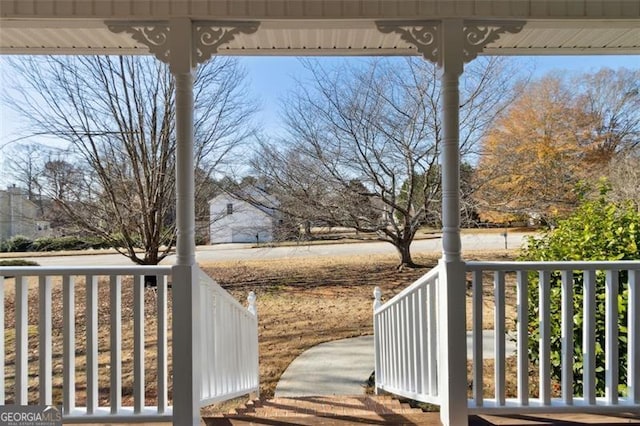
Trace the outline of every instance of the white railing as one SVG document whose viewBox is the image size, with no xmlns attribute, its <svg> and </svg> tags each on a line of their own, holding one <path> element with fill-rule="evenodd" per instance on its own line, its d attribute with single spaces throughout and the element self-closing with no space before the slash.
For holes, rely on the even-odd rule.
<svg viewBox="0 0 640 426">
<path fill-rule="evenodd" d="M 171 311 L 168 296 L 168 279 L 172 274 L 172 266 L 134 266 L 125 267 L 0 267 L 0 296 L 4 302 L 0 310 L 0 351 L 6 375 L 0 375 L 0 404 L 41 404 L 62 406 L 65 422 L 131 422 L 172 420 L 173 407 L 169 406 L 169 352 L 171 340 Z M 244 394 L 259 392 L 257 319 L 254 294 L 250 292 L 248 309 L 239 304 L 233 297 L 199 270 L 200 303 L 199 344 L 201 364 L 198 372 L 202 378 L 201 404 L 205 405 Z M 155 281 L 156 286 L 145 290 L 145 279 Z"/>
<path fill-rule="evenodd" d="M 472 279 L 473 369 L 473 396 L 469 403 L 470 413 L 488 412 L 577 411 L 619 411 L 638 410 L 640 406 L 640 261 L 620 261 L 616 262 L 469 262 L 465 265 Z M 508 285 L 516 294 L 516 365 L 517 397 L 508 398 L 506 394 L 507 363 L 505 357 L 505 308 L 506 304 L 505 289 Z M 482 341 L 483 307 L 493 303 L 495 342 L 495 393 L 487 399 L 483 393 Z M 530 395 L 529 369 L 534 365 L 529 356 L 529 340 L 531 335 L 538 336 L 537 350 L 540 360 L 534 364 L 539 371 L 539 391 Z M 551 341 L 559 338 L 561 347 L 560 362 L 561 377 L 556 381 L 552 380 L 552 361 Z M 597 376 L 596 353 L 604 352 L 604 378 Z M 483 278 L 492 280 L 493 295 L 487 299 L 483 295 Z M 583 385 L 583 392 L 574 392 L 574 366 Z M 621 340 L 627 342 L 627 360 L 624 364 L 619 356 Z M 573 311 L 575 297 L 582 297 L 582 314 Z M 604 343 L 596 342 L 597 327 L 604 327 Z M 620 309 L 626 311 L 627 322 L 619 327 Z M 621 291 L 627 292 L 627 303 L 620 303 L 618 296 Z M 529 294 L 538 300 L 537 306 L 529 306 Z M 604 312 L 603 324 L 596 324 L 596 317 L 603 317 L 597 312 Z M 596 388 L 604 386 L 604 396 L 598 396 Z M 626 392 L 619 392 L 619 385 L 626 385 Z M 581 348 L 576 346 L 576 342 L 582 342 Z M 626 375 L 619 374 L 624 370 L 628 371 Z"/>
<path fill-rule="evenodd" d="M 380 290 L 376 287 L 374 307 L 375 385 L 377 389 L 424 402 L 439 404 L 438 390 L 437 357 L 438 352 L 437 339 L 437 290 L 439 275 L 439 270 L 437 266 L 424 276 L 383 305 L 380 302 Z"/>
<path fill-rule="evenodd" d="M 4 302 L 0 316 L 0 345 L 8 344 L 0 351 L 7 375 L 0 375 L 0 403 L 62 405 L 65 421 L 100 422 L 137 421 L 171 419 L 172 407 L 168 406 L 168 345 L 169 323 L 167 290 L 171 267 L 159 266 L 124 267 L 0 267 L 0 294 Z M 156 289 L 145 291 L 145 277 L 155 277 Z M 150 308 L 145 309 L 145 297 L 156 299 Z M 154 381 L 155 395 L 148 394 L 146 386 Z M 153 378 L 147 373 L 146 366 L 156 370 Z M 124 346 L 131 346 L 132 339 L 133 350 L 123 352 Z M 5 324 L 5 313 L 11 322 Z"/>
<path fill-rule="evenodd" d="M 200 347 L 202 364 L 202 378 L 201 405 L 203 406 L 242 395 L 253 393 L 257 395 L 259 391 L 258 346 L 258 324 L 255 303 L 255 295 L 252 291 L 249 296 L 249 309 L 244 307 L 207 275 L 201 272 L 200 279 L 200 305 L 202 320 Z"/>
</svg>

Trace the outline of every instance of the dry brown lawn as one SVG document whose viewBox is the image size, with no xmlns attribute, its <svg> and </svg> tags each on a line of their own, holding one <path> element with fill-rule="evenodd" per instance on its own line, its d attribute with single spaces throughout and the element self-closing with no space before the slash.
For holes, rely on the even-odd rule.
<svg viewBox="0 0 640 426">
<path fill-rule="evenodd" d="M 255 291 L 258 297 L 261 397 L 266 398 L 272 396 L 279 378 L 291 361 L 307 349 L 322 342 L 363 335 L 372 334 L 372 303 L 374 286 L 380 286 L 383 292 L 383 300 L 387 300 L 418 278 L 436 264 L 439 254 L 416 256 L 415 260 L 427 268 L 397 270 L 397 258 L 393 256 L 357 256 L 334 258 L 328 257 L 254 261 L 212 262 L 201 264 L 202 269 L 245 305 L 248 291 Z M 100 336 L 99 340 L 101 404 L 107 404 L 109 399 L 109 311 L 108 300 L 108 283 L 99 284 L 99 307 Z M 123 404 L 131 403 L 132 385 L 132 323 L 124 320 L 131 317 L 131 286 L 123 283 Z M 146 289 L 146 359 L 147 403 L 155 405 L 155 332 L 155 292 Z M 5 296 L 5 380 L 7 387 L 7 404 L 11 402 L 14 377 L 14 315 L 13 292 L 9 290 Z M 84 327 L 84 285 L 80 282 L 76 286 L 77 370 L 77 405 L 82 406 L 86 397 L 83 385 L 85 358 L 83 335 Z M 54 403 L 61 404 L 62 336 L 60 331 L 62 324 L 61 291 L 54 282 L 53 300 L 54 304 Z M 30 292 L 29 326 L 30 400 L 36 402 L 38 389 L 37 370 L 38 362 L 37 339 L 37 291 L 34 287 Z M 501 252 L 466 253 L 467 260 L 503 260 L 513 258 L 514 252 Z M 492 325 L 491 281 L 489 276 L 484 285 L 486 310 L 484 317 L 486 329 Z M 507 306 L 514 306 L 515 294 L 507 284 Z M 507 310 L 508 315 L 513 316 L 514 310 Z M 9 279 L 6 288 L 13 288 Z M 489 382 L 487 392 L 492 390 Z"/>
</svg>

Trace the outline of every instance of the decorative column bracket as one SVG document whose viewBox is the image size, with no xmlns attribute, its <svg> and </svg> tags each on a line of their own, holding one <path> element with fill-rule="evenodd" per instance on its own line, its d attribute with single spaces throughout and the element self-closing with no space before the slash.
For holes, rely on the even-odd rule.
<svg viewBox="0 0 640 426">
<path fill-rule="evenodd" d="M 192 21 L 192 57 L 194 62 L 193 66 L 203 63 L 210 59 L 212 55 L 216 54 L 221 46 L 233 40 L 237 34 L 251 34 L 256 32 L 259 26 L 259 22 L 206 21 Z M 116 22 L 106 22 L 109 30 L 115 33 L 128 33 L 134 40 L 147 46 L 150 52 L 159 60 L 169 64 L 171 56 L 169 38 L 171 28 L 168 21 Z"/>
<path fill-rule="evenodd" d="M 441 64 L 442 40 L 442 21 L 376 21 L 377 29 L 383 33 L 396 33 L 400 35 L 401 39 L 413 45 L 424 58 L 437 64 Z M 502 34 L 507 33 L 516 34 L 524 28 L 525 21 L 493 21 L 465 20 L 463 26 L 463 58 L 465 63 L 472 61 L 489 44 L 499 39 Z"/>
<path fill-rule="evenodd" d="M 251 34 L 256 32 L 259 26 L 259 22 L 219 22 L 195 21 L 193 24 L 193 38 L 194 42 L 193 49 L 193 59 L 199 64 L 209 60 L 211 56 L 218 52 L 219 47 L 233 40 L 238 33 Z"/>
<path fill-rule="evenodd" d="M 437 64 L 440 48 L 440 21 L 400 22 L 378 21 L 376 25 L 379 31 L 383 33 L 396 33 L 400 35 L 401 39 L 411 44 L 416 47 L 418 52 L 426 59 Z"/>
</svg>

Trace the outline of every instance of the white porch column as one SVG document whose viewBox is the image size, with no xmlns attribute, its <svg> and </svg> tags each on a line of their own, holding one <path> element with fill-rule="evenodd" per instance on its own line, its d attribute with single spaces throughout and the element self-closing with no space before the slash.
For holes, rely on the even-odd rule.
<svg viewBox="0 0 640 426">
<path fill-rule="evenodd" d="M 440 263 L 439 298 L 439 328 L 438 333 L 440 353 L 439 358 L 439 394 L 445 402 L 441 407 L 441 422 L 446 425 L 464 425 L 468 424 L 466 349 L 465 266 L 461 259 L 460 221 L 459 144 L 459 80 L 464 67 L 463 50 L 463 20 L 446 20 L 441 23 L 440 32 L 440 52 L 438 64 L 440 69 L 442 106 L 443 140 L 440 162 L 442 170 L 442 192 L 443 254 Z"/>
<path fill-rule="evenodd" d="M 201 386 L 199 370 L 200 362 L 198 343 L 200 321 L 198 308 L 199 304 L 199 287 L 197 279 L 198 270 L 195 264 L 195 208 L 193 142 L 193 91 L 192 24 L 190 19 L 180 18 L 169 21 L 170 70 L 175 79 L 176 131 L 176 196 L 177 260 L 173 272 L 173 284 L 172 288 L 173 306 L 172 334 L 173 338 L 173 425 L 200 425 L 200 396 Z"/>
<path fill-rule="evenodd" d="M 171 20 L 171 30 L 170 35 L 175 42 L 176 48 L 171 52 L 181 52 L 178 54 L 172 53 L 170 68 L 175 80 L 176 132 L 176 198 L 177 258 L 176 265 L 190 265 L 195 264 L 195 205 L 193 143 L 193 76 L 191 62 L 191 25 L 190 20 Z M 179 32 L 174 30 L 180 28 Z M 179 51 L 177 45 L 180 45 Z"/>
<path fill-rule="evenodd" d="M 441 46 L 439 62 L 441 85 L 441 93 L 443 104 L 441 113 L 443 126 L 443 137 L 440 161 L 442 169 L 442 227 L 443 261 L 461 261 L 460 216 L 460 184 L 459 121 L 460 98 L 459 93 L 459 80 L 463 70 L 463 24 L 461 20 L 449 20 L 441 22 Z"/>
</svg>

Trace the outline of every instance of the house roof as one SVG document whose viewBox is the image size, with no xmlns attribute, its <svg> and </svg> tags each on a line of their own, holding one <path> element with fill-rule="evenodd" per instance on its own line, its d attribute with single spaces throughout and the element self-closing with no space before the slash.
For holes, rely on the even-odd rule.
<svg viewBox="0 0 640 426">
<path fill-rule="evenodd" d="M 251 34 L 240 34 L 218 50 L 220 54 L 248 55 L 417 55 L 415 47 L 405 41 L 396 33 L 381 33 L 375 23 L 386 21 L 415 24 L 421 21 L 448 18 L 461 18 L 469 20 L 526 21 L 523 30 L 515 34 L 508 33 L 488 45 L 484 53 L 508 55 L 557 54 L 640 54 L 640 0 L 314 0 L 0 0 L 0 53 L 29 54 L 148 54 L 147 47 L 123 33 L 113 33 L 107 27 L 108 22 L 135 21 L 150 25 L 176 17 L 188 16 L 194 20 L 228 23 L 232 21 L 261 22 L 258 30 Z"/>
</svg>

